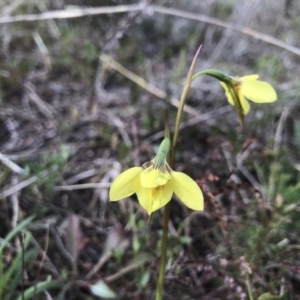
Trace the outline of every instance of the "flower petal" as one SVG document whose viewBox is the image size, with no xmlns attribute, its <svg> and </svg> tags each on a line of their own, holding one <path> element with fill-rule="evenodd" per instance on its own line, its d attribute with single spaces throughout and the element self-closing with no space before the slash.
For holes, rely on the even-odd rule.
<svg viewBox="0 0 300 300">
<path fill-rule="evenodd" d="M 165 173 L 158 169 L 152 168 L 154 167 L 150 167 L 142 171 L 141 176 L 141 185 L 145 188 L 154 188 L 159 186 L 164 185 L 170 180 L 170 174 L 167 172 L 165 172 Z"/>
<path fill-rule="evenodd" d="M 221 82 L 220 83 L 224 89 L 229 103 L 237 108 L 235 109 L 238 111 L 238 115 L 241 114 L 244 116 L 249 112 L 250 108 L 250 106 L 248 102 L 243 95 L 240 90 L 240 88 L 235 90 L 237 93 L 239 101 L 243 111 L 241 112 L 239 112 L 238 108 L 235 106 L 234 101 L 231 93 L 228 87 L 225 83 Z M 257 76 L 255 75 L 249 75 L 252 76 Z"/>
<path fill-rule="evenodd" d="M 155 188 L 147 189 L 148 188 L 143 188 L 137 191 L 137 195 L 140 205 L 147 211 L 150 216 L 153 211 L 154 211 L 159 209 L 167 204 L 171 199 L 173 193 L 173 189 L 172 185 L 169 181 L 166 185 L 159 186 Z"/>
<path fill-rule="evenodd" d="M 169 182 L 166 185 L 158 187 L 157 187 L 155 192 L 153 195 L 153 201 L 152 208 L 152 212 L 157 210 L 166 205 L 171 199 L 174 191 L 173 192 L 173 187 L 169 180 Z"/>
<path fill-rule="evenodd" d="M 258 74 L 251 74 L 253 75 L 248 75 L 240 77 L 239 80 L 242 81 L 252 80 L 256 80 L 260 77 L 259 76 Z"/>
<path fill-rule="evenodd" d="M 247 76 L 246 80 L 245 77 L 242 80 L 241 91 L 247 99 L 251 100 L 258 103 L 269 103 L 273 102 L 277 100 L 277 96 L 276 92 L 272 86 L 268 83 L 263 81 L 255 80 L 249 78 L 251 76 Z"/>
<path fill-rule="evenodd" d="M 112 184 L 110 189 L 109 194 L 110 201 L 116 201 L 127 197 L 135 193 L 141 188 L 140 179 L 140 175 L 143 170 L 141 167 L 135 167 L 127 170 L 122 173 L 116 178 Z"/>
<path fill-rule="evenodd" d="M 230 92 L 229 91 L 228 87 L 227 86 L 224 82 L 220 82 L 221 86 L 224 88 L 225 92 L 227 98 L 229 103 L 234 106 L 234 101 L 232 97 Z"/>
<path fill-rule="evenodd" d="M 238 94 L 239 98 L 243 111 L 243 115 L 246 116 L 250 109 L 250 105 L 246 98 L 244 96 L 241 91 Z"/>
<path fill-rule="evenodd" d="M 174 191 L 174 192 L 179 199 L 188 207 L 194 210 L 203 210 L 204 206 L 203 199 L 203 195 L 197 183 L 184 173 L 178 172 L 173 171 L 171 174 L 171 181 Z"/>
</svg>

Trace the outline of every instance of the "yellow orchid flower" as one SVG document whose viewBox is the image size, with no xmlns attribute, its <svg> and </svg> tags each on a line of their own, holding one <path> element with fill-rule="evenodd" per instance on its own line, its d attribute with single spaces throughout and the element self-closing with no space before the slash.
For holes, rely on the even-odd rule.
<svg viewBox="0 0 300 300">
<path fill-rule="evenodd" d="M 272 86 L 268 83 L 263 81 L 258 80 L 259 75 L 251 75 L 240 77 L 235 77 L 229 76 L 219 71 L 215 70 L 205 70 L 195 74 L 193 77 L 193 80 L 202 75 L 207 75 L 215 78 L 219 80 L 221 85 L 225 90 L 226 96 L 228 99 L 229 103 L 235 107 L 238 116 L 242 127 L 243 125 L 244 118 L 249 111 L 250 110 L 250 106 L 247 99 L 257 103 L 269 103 L 273 102 L 277 100 L 277 96 L 276 92 Z"/>
<path fill-rule="evenodd" d="M 164 139 L 155 158 L 141 167 L 134 167 L 127 170 L 120 174 L 111 185 L 109 195 L 110 201 L 117 201 L 130 196 L 135 193 L 141 206 L 147 211 L 149 215 L 153 212 L 163 207 L 171 200 L 173 193 L 188 207 L 194 210 L 203 210 L 203 195 L 197 183 L 184 173 L 180 172 L 176 172 L 171 169 L 166 160 L 166 159 L 169 150 L 164 148 L 166 143 L 170 143 L 168 139 Z"/>
<path fill-rule="evenodd" d="M 271 103 L 277 100 L 277 96 L 276 92 L 272 86 L 268 83 L 263 81 L 258 80 L 259 75 L 250 75 L 237 78 L 239 77 L 229 77 L 229 81 L 230 81 L 234 90 L 238 97 L 238 100 L 241 106 L 242 110 L 243 116 L 247 115 L 250 109 L 250 106 L 247 99 L 257 103 Z M 225 91 L 228 101 L 231 105 L 236 106 L 236 101 L 234 101 L 234 97 L 230 91 L 231 87 L 225 82 L 220 82 Z"/>
</svg>

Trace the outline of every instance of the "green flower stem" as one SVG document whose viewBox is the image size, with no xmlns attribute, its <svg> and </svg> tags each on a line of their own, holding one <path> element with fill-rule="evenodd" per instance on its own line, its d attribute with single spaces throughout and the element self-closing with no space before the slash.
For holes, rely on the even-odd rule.
<svg viewBox="0 0 300 300">
<path fill-rule="evenodd" d="M 195 74 L 196 75 L 192 76 L 192 80 L 194 80 L 198 77 L 203 75 L 207 75 L 208 76 L 213 77 L 218 80 L 224 82 L 226 84 L 230 83 L 230 76 L 227 75 L 219 71 L 211 69 L 207 69 L 209 70 L 204 70 Z"/>
<path fill-rule="evenodd" d="M 169 164 L 172 168 L 173 164 L 175 155 L 175 151 L 179 133 L 180 124 L 182 117 L 183 110 L 190 87 L 193 80 L 193 74 L 195 66 L 196 61 L 201 49 L 201 45 L 196 53 L 189 70 L 185 84 L 181 95 L 180 102 L 177 113 L 174 132 L 170 154 Z M 163 286 L 165 274 L 166 265 L 167 261 L 167 252 L 168 232 L 168 228 L 170 212 L 170 202 L 164 207 L 163 226 L 163 232 L 161 250 L 161 258 L 159 275 L 157 283 L 156 296 L 156 300 L 163 300 Z"/>
<path fill-rule="evenodd" d="M 194 80 L 198 77 L 204 75 L 206 75 L 214 78 L 222 82 L 226 85 L 231 96 L 233 100 L 236 111 L 239 118 L 240 124 L 243 129 L 244 117 L 244 113 L 239 97 L 236 90 L 234 86 L 234 82 L 233 78 L 219 71 L 211 69 L 207 69 L 209 70 L 204 70 L 195 74 L 192 78 L 192 80 Z"/>
<path fill-rule="evenodd" d="M 156 291 L 156 300 L 162 300 L 163 298 L 163 286 L 165 273 L 167 258 L 167 251 L 168 231 L 168 227 L 170 212 L 170 202 L 165 206 L 164 210 L 163 221 L 163 233 L 162 237 L 161 254 L 161 258 L 159 274 Z"/>
<path fill-rule="evenodd" d="M 246 282 L 246 286 L 248 293 L 249 299 L 252 300 L 253 300 L 253 297 L 250 283 L 249 276 L 250 275 L 247 275 Z"/>
<path fill-rule="evenodd" d="M 186 81 L 182 92 L 178 109 L 175 124 L 174 133 L 172 143 L 170 159 L 169 163 L 172 168 L 174 160 L 175 154 L 176 144 L 177 144 L 180 126 L 181 121 L 184 107 L 186 100 L 187 95 L 190 89 L 191 84 L 194 78 L 193 79 L 193 74 L 196 62 L 196 60 L 200 52 L 202 45 L 201 45 L 197 51 L 195 55 L 188 73 Z"/>
</svg>

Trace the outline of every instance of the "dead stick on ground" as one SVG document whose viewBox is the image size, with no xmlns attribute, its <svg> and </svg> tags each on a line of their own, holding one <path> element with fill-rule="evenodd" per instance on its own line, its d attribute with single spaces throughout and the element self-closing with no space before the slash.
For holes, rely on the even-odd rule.
<svg viewBox="0 0 300 300">
<path fill-rule="evenodd" d="M 76 276 L 78 272 L 77 267 L 77 265 L 75 261 L 71 255 L 65 247 L 59 234 L 56 229 L 52 224 L 49 228 L 50 230 L 50 232 L 54 240 L 57 247 L 62 255 L 66 260 L 72 268 L 74 275 Z"/>
<path fill-rule="evenodd" d="M 139 76 L 130 71 L 117 62 L 109 56 L 104 53 L 100 55 L 100 60 L 101 60 L 106 63 L 111 67 L 140 86 L 157 97 L 163 100 L 167 98 L 167 94 L 163 91 L 159 89 Z M 186 105 L 184 110 L 188 113 L 194 115 L 198 115 L 199 113 L 198 111 L 187 105 Z M 170 103 L 177 108 L 178 108 L 179 104 L 179 100 L 175 98 L 171 98 Z"/>
<path fill-rule="evenodd" d="M 86 184 L 68 185 L 60 186 L 56 186 L 54 189 L 57 191 L 67 191 L 83 189 L 107 189 L 109 188 L 111 184 L 109 183 L 86 183 Z"/>
<path fill-rule="evenodd" d="M 20 174 L 24 172 L 24 169 L 23 169 L 16 164 L 4 155 L 1 152 L 0 154 L 0 161 L 10 169 L 14 172 L 18 174 Z"/>
<path fill-rule="evenodd" d="M 29 21 L 47 20 L 52 19 L 60 19 L 75 18 L 87 16 L 92 15 L 106 14 L 123 13 L 143 10 L 145 8 L 145 4 L 139 4 L 137 5 L 125 5 L 102 7 L 96 7 L 92 8 L 71 6 L 67 9 L 63 10 L 50 11 L 39 14 L 35 14 L 14 16 L 5 16 L 0 18 L 0 24 Z"/>
<path fill-rule="evenodd" d="M 239 32 L 286 50 L 300 56 L 300 49 L 284 42 L 271 36 L 252 29 L 247 27 L 238 28 L 233 24 L 214 18 L 208 16 L 181 10 L 154 5 L 137 4 L 139 5 L 123 5 L 111 7 L 80 8 L 76 7 L 63 10 L 49 11 L 41 14 L 37 14 L 13 16 L 6 16 L 0 17 L 0 24 L 29 21 L 33 21 L 55 19 L 60 19 L 75 18 L 93 15 L 106 14 L 123 13 L 137 11 L 153 12 L 170 15 L 193 20 L 217 26 Z"/>
<path fill-rule="evenodd" d="M 57 170 L 57 166 L 54 166 L 54 167 L 48 170 L 43 171 L 38 175 L 40 176 L 33 176 L 15 185 L 14 185 L 10 188 L 0 193 L 0 199 L 2 199 L 11 195 L 19 191 L 28 186 L 36 181 L 40 178 L 43 178 L 47 176 L 51 173 Z"/>
</svg>

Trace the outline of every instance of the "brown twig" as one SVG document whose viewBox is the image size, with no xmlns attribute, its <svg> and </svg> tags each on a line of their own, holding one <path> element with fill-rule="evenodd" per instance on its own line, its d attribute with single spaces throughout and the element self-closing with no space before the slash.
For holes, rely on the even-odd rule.
<svg viewBox="0 0 300 300">
<path fill-rule="evenodd" d="M 110 187 L 111 183 L 86 183 L 86 184 L 68 185 L 60 186 L 56 186 L 54 189 L 57 191 L 67 191 L 85 189 L 107 189 Z"/>
<path fill-rule="evenodd" d="M 40 260 L 38 269 L 36 273 L 35 279 L 38 280 L 39 278 L 40 273 L 45 261 L 47 257 L 47 253 L 49 244 L 49 225 L 46 229 L 46 235 L 44 249 L 41 248 L 42 255 L 41 260 Z"/>
<path fill-rule="evenodd" d="M 124 5 L 108 7 L 80 8 L 76 7 L 64 10 L 51 11 L 40 14 L 23 15 L 15 16 L 8 16 L 0 17 L 0 24 L 29 21 L 33 21 L 55 19 L 60 19 L 75 18 L 93 15 L 105 14 L 122 13 L 143 10 L 147 12 L 153 12 L 170 15 L 193 20 L 217 26 L 239 32 L 286 50 L 297 55 L 300 55 L 300 49 L 294 46 L 288 44 L 270 35 L 265 34 L 247 27 L 243 27 L 239 28 L 233 24 L 211 17 L 199 14 L 176 9 L 153 5 L 137 4 L 139 5 Z"/>
<path fill-rule="evenodd" d="M 39 175 L 40 176 L 33 176 L 19 183 L 14 185 L 10 188 L 0 193 L 0 199 L 2 199 L 11 195 L 19 191 L 35 182 L 40 178 L 42 178 L 46 177 L 51 173 L 57 170 L 57 167 L 55 166 L 49 170 L 42 171 Z"/>
<path fill-rule="evenodd" d="M 116 70 L 120 73 L 146 90 L 157 97 L 163 100 L 167 98 L 167 93 L 161 90 L 152 84 L 148 82 L 139 76 L 130 71 L 106 54 L 102 53 L 100 57 L 100 61 L 101 60 Z M 187 105 L 185 105 L 184 110 L 186 112 L 195 116 L 199 114 L 198 111 Z M 173 97 L 170 99 L 170 103 L 177 108 L 179 107 L 179 100 Z"/>
<path fill-rule="evenodd" d="M 51 225 L 49 229 L 50 229 L 50 232 L 55 242 L 57 247 L 62 255 L 67 261 L 72 268 L 73 271 L 75 276 L 76 276 L 78 272 L 77 270 L 77 266 L 75 261 L 71 255 L 67 250 L 65 247 L 59 234 L 53 225 Z"/>
<path fill-rule="evenodd" d="M 56 276 L 61 279 L 61 276 L 59 272 L 54 265 L 48 256 L 46 252 L 47 250 L 47 246 L 46 248 L 47 243 L 45 243 L 45 245 L 44 250 L 32 235 L 30 241 L 37 249 L 38 249 L 42 256 L 42 260 L 47 261 L 47 268 L 51 271 L 54 276 Z M 44 225 L 42 229 L 49 231 L 49 225 L 47 224 L 48 225 Z M 49 235 L 48 233 L 47 239 L 49 240 Z M 39 266 L 41 266 L 41 263 L 39 263 Z M 38 278 L 37 275 L 36 278 Z"/>
<path fill-rule="evenodd" d="M 1 152 L 0 154 L 0 161 L 10 169 L 14 172 L 18 174 L 20 174 L 24 172 L 24 169 L 23 169 L 16 164 L 4 155 Z"/>
<path fill-rule="evenodd" d="M 294 46 L 288 44 L 282 41 L 271 36 L 252 29 L 247 27 L 243 27 L 239 28 L 234 24 L 220 20 L 219 19 L 195 13 L 188 12 L 172 8 L 167 8 L 160 6 L 152 5 L 147 8 L 147 10 L 151 10 L 155 12 L 175 16 L 193 20 L 213 25 L 228 29 L 242 33 L 252 37 L 256 39 L 261 40 L 269 44 L 271 44 L 286 50 L 297 55 L 300 55 L 300 49 Z"/>
<path fill-rule="evenodd" d="M 39 14 L 35 14 L 14 16 L 5 16 L 0 18 L 0 24 L 19 22 L 34 21 L 45 20 L 58 19 L 62 19 L 75 18 L 93 15 L 106 14 L 122 13 L 142 10 L 145 8 L 145 4 L 138 4 L 136 5 L 124 5 L 104 7 L 94 7 L 92 8 L 71 6 L 67 9 L 63 10 L 50 11 Z"/>
</svg>

